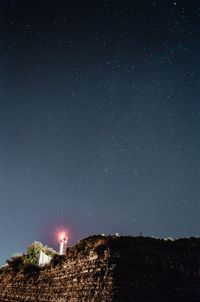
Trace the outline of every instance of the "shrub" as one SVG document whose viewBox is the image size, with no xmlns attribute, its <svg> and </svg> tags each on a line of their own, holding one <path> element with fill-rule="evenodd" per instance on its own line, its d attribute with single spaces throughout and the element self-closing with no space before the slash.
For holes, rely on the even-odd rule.
<svg viewBox="0 0 200 302">
<path fill-rule="evenodd" d="M 23 273 L 27 275 L 33 275 L 37 274 L 40 270 L 41 269 L 37 266 L 39 265 L 30 264 L 32 263 L 26 263 L 28 264 L 24 264 L 23 269 Z"/>
<path fill-rule="evenodd" d="M 26 254 L 22 255 L 23 254 L 17 254 L 13 256 L 12 257 L 12 258 L 6 261 L 7 264 L 6 269 L 7 269 L 11 272 L 15 273 L 19 272 L 23 272 L 25 274 L 35 273 L 39 271 L 38 262 L 40 251 L 42 251 L 48 255 L 53 256 L 57 254 L 53 249 L 43 245 L 43 244 L 37 241 L 34 241 L 28 248 Z"/>
<path fill-rule="evenodd" d="M 41 251 L 43 247 L 42 243 L 36 241 L 34 242 L 28 247 L 27 252 L 24 259 L 24 263 L 27 264 L 37 265 L 38 264 L 38 260 L 40 252 Z"/>
<path fill-rule="evenodd" d="M 67 258 L 63 255 L 54 254 L 52 258 L 50 263 L 54 266 L 54 267 L 62 263 L 62 262 Z"/>
<path fill-rule="evenodd" d="M 12 272 L 16 273 L 22 270 L 24 265 L 24 256 L 13 256 L 12 258 L 7 260 L 6 262 Z"/>
<path fill-rule="evenodd" d="M 38 261 L 40 252 L 41 251 L 45 253 L 50 256 L 57 254 L 53 249 L 48 247 L 49 246 L 44 246 L 41 242 L 37 241 L 35 241 L 28 247 L 27 252 L 24 259 L 24 263 L 27 264 L 38 265 Z"/>
</svg>

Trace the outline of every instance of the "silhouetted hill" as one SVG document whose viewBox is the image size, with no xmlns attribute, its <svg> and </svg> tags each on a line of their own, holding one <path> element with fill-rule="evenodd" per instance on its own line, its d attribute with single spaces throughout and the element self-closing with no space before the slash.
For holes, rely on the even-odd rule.
<svg viewBox="0 0 200 302">
<path fill-rule="evenodd" d="M 152 302 L 179 301 L 187 302 L 200 301 L 200 239 L 196 238 L 180 239 L 172 241 L 147 237 L 132 237 L 126 236 L 122 237 L 112 236 L 93 236 L 82 240 L 74 246 L 66 249 L 66 256 L 55 256 L 52 260 L 50 264 L 43 268 L 27 272 L 21 270 L 17 271 L 13 271 L 10 267 L 6 267 L 0 270 L 0 302 L 9 301 L 74 301 L 97 301 L 102 302 L 113 301 L 117 302 L 140 301 Z"/>
</svg>

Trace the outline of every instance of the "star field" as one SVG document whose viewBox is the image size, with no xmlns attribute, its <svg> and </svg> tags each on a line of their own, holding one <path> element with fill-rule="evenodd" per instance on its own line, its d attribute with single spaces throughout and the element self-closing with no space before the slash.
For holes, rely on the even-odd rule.
<svg viewBox="0 0 200 302">
<path fill-rule="evenodd" d="M 64 225 L 69 229 L 71 245 L 82 237 L 95 233 L 114 233 L 138 235 L 141 231 L 145 235 L 165 237 L 199 236 L 200 227 L 198 215 L 200 209 L 199 196 L 200 164 L 200 103 L 199 99 L 200 85 L 200 6 L 198 1 L 103 1 L 77 1 L 73 4 L 69 2 L 9 0 L 0 3 L 1 25 L 0 46 L 1 77 L 0 124 L 0 204 L 0 238 L 4 241 L 0 261 L 2 262 L 13 253 L 21 251 L 35 239 L 56 247 L 52 234 L 55 228 Z"/>
</svg>

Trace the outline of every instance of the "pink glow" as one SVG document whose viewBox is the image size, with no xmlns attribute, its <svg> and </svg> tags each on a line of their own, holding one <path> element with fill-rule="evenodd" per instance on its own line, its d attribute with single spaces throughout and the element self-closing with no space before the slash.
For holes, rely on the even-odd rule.
<svg viewBox="0 0 200 302">
<path fill-rule="evenodd" d="M 68 239 L 68 235 L 67 235 L 66 231 L 59 231 L 58 236 L 57 237 L 59 242 L 63 242 L 67 243 Z"/>
</svg>

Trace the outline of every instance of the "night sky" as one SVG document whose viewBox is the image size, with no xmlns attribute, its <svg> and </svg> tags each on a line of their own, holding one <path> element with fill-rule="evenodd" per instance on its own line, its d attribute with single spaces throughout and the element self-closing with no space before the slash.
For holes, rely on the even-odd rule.
<svg viewBox="0 0 200 302">
<path fill-rule="evenodd" d="M 55 231 L 64 227 L 69 231 L 71 245 L 86 236 L 96 233 L 114 234 L 112 233 L 165 237 L 200 236 L 200 99 L 200 1 L 136 0 L 55 1 L 41 0 L 2 0 L 0 4 L 0 131 L 0 264 L 16 252 L 23 252 L 35 239 L 56 248 Z"/>
</svg>

